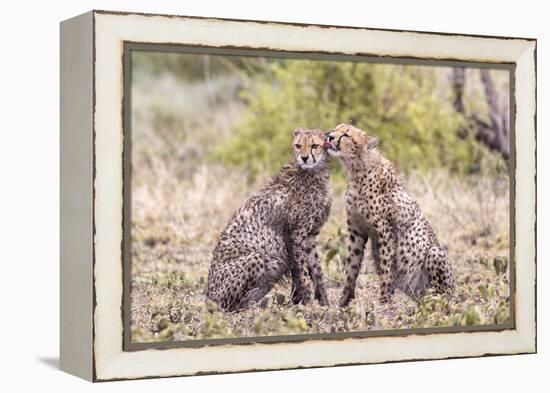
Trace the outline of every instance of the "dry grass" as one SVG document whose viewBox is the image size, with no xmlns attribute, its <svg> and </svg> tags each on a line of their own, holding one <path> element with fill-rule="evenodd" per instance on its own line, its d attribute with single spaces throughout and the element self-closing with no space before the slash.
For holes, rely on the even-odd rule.
<svg viewBox="0 0 550 393">
<path fill-rule="evenodd" d="M 509 216 L 508 178 L 487 174 L 466 178 L 453 177 L 443 171 L 427 175 L 414 174 L 404 179 L 408 189 L 417 200 L 443 243 L 448 247 L 458 287 L 451 299 L 429 294 L 417 303 L 398 292 L 389 305 L 378 303 L 378 277 L 373 271 L 372 259 L 369 252 L 358 280 L 357 299 L 344 309 L 337 307 L 344 277 L 345 243 L 345 214 L 343 206 L 344 180 L 333 178 L 333 205 L 330 219 L 321 232 L 320 247 L 331 307 L 288 305 L 289 282 L 280 283 L 258 304 L 246 310 L 228 314 L 220 313 L 214 305 L 206 303 L 204 295 L 211 253 L 217 238 L 232 213 L 255 190 L 268 179 L 268 175 L 249 183 L 247 174 L 236 168 L 226 168 L 209 158 L 212 148 L 226 139 L 239 116 L 241 108 L 236 100 L 222 98 L 235 88 L 232 80 L 216 80 L 216 88 L 208 90 L 172 81 L 154 84 L 146 81 L 134 87 L 132 187 L 132 339 L 137 342 L 306 333 L 502 323 L 509 319 Z M 209 112 L 194 110 L 180 109 L 209 107 Z M 194 105 L 189 105 L 189 96 L 181 92 L 191 93 Z"/>
</svg>

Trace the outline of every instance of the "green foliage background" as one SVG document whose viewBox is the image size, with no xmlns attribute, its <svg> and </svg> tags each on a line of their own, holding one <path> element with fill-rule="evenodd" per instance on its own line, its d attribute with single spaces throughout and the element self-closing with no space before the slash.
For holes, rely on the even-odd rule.
<svg viewBox="0 0 550 393">
<path fill-rule="evenodd" d="M 325 61 L 290 60 L 270 62 L 265 71 L 251 76 L 251 88 L 242 90 L 240 94 L 247 107 L 242 121 L 236 128 L 234 136 L 216 151 L 218 157 L 229 163 L 246 165 L 253 173 L 277 168 L 288 159 L 292 130 L 296 127 L 329 129 L 342 122 L 350 122 L 380 139 L 380 150 L 403 171 L 407 172 L 414 169 L 447 168 L 452 171 L 467 172 L 480 160 L 484 149 L 469 135 L 468 124 L 464 116 L 454 110 L 450 89 L 445 89 L 436 68 L 405 65 L 390 66 L 377 64 Z"/>
<path fill-rule="evenodd" d="M 189 111 L 174 128 L 178 130 L 178 138 L 167 144 L 167 148 L 179 144 L 178 140 L 189 141 L 194 128 L 208 129 L 208 118 L 229 103 L 239 106 L 239 117 L 230 123 L 231 132 L 222 134 L 214 129 L 209 130 L 210 136 L 200 136 L 209 146 L 204 152 L 207 157 L 224 165 L 231 164 L 246 170 L 253 178 L 260 173 L 272 173 L 290 158 L 291 132 L 295 127 L 329 129 L 342 122 L 349 122 L 379 138 L 381 151 L 404 173 L 417 171 L 426 173 L 434 169 L 441 169 L 460 174 L 478 172 L 486 162 L 497 162 L 500 171 L 507 169 L 504 161 L 475 140 L 473 127 L 462 113 L 457 112 L 453 107 L 454 95 L 450 79 L 452 67 L 443 67 L 339 61 L 330 61 L 232 56 L 215 56 L 171 53 L 137 52 L 133 54 L 134 77 L 144 83 L 147 79 L 173 81 L 180 84 L 177 90 L 192 96 L 187 101 L 173 104 L 172 113 L 164 113 L 170 118 L 157 120 L 163 125 L 181 117 L 181 110 Z M 468 86 L 464 98 L 467 111 L 482 119 L 489 119 L 477 69 L 469 69 Z M 507 93 L 507 74 L 502 71 L 491 71 L 500 91 Z"/>
</svg>

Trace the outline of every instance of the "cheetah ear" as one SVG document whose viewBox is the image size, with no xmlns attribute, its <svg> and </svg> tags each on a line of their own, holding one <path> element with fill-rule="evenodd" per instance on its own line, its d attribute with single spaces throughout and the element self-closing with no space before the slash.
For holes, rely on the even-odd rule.
<svg viewBox="0 0 550 393">
<path fill-rule="evenodd" d="M 304 132 L 302 128 L 300 127 L 298 127 L 294 129 L 293 134 L 295 137 L 303 133 Z"/>
<path fill-rule="evenodd" d="M 367 137 L 367 148 L 369 149 L 373 149 L 377 147 L 379 142 L 378 138 L 376 137 L 369 137 L 371 136 Z"/>
</svg>

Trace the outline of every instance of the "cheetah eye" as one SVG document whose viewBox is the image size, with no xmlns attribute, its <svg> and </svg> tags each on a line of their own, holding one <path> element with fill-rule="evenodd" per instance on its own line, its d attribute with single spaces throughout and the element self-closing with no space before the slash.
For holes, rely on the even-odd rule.
<svg viewBox="0 0 550 393">
<path fill-rule="evenodd" d="M 299 144 L 295 144 L 295 148 L 297 149 L 301 149 L 301 145 Z"/>
<path fill-rule="evenodd" d="M 312 144 L 312 149 L 316 149 L 320 146 L 318 144 Z"/>
</svg>

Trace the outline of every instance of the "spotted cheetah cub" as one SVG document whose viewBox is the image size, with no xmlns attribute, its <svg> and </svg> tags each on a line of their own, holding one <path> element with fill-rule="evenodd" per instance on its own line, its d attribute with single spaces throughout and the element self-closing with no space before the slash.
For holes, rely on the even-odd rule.
<svg viewBox="0 0 550 393">
<path fill-rule="evenodd" d="M 328 132 L 325 147 L 329 154 L 339 158 L 347 170 L 348 182 L 345 200 L 349 236 L 348 241 L 347 280 L 339 303 L 341 307 L 348 305 L 355 296 L 356 281 L 361 266 L 366 242 L 370 239 L 376 269 L 381 278 L 381 302 L 388 302 L 396 287 L 408 294 L 414 297 L 422 294 L 432 284 L 439 293 L 449 291 L 454 285 L 451 269 L 445 250 L 440 246 L 436 236 L 429 223 L 423 216 L 419 206 L 403 187 L 392 164 L 377 151 L 377 139 L 369 136 L 362 130 L 347 124 L 341 124 Z"/>
<path fill-rule="evenodd" d="M 326 137 L 321 130 L 303 130 L 297 127 L 294 131 L 293 157 L 267 185 L 248 199 L 244 205 L 237 210 L 221 234 L 214 250 L 208 278 L 207 297 L 227 311 L 245 308 L 264 297 L 278 280 L 290 271 L 293 286 L 291 298 L 294 303 L 310 304 L 312 296 L 310 277 L 313 283 L 314 295 L 321 305 L 328 305 L 325 284 L 316 248 L 318 235 L 330 212 L 329 172 L 326 151 L 322 148 Z"/>
</svg>

